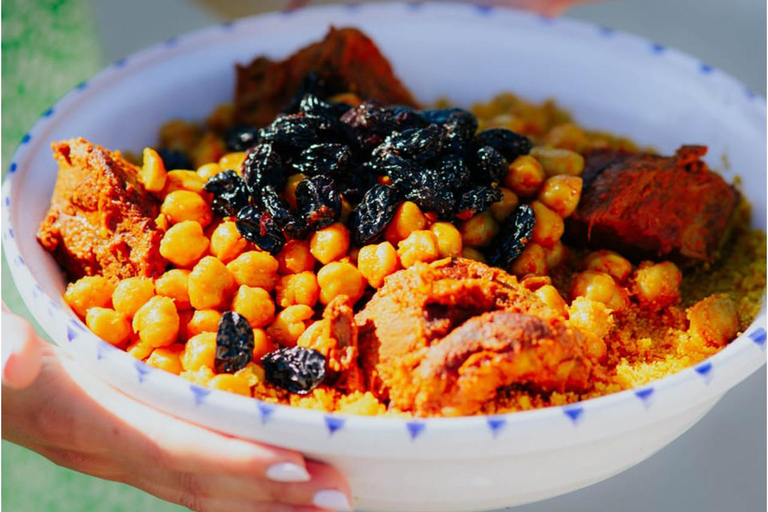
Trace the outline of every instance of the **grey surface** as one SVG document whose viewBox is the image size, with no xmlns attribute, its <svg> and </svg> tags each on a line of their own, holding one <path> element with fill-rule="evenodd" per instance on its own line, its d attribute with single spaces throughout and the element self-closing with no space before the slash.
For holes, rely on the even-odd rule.
<svg viewBox="0 0 768 512">
<path fill-rule="evenodd" d="M 601 483 L 560 497 L 517 508 L 514 512 L 608 512 L 685 512 L 766 511 L 766 369 L 762 368 L 723 398 L 705 418 L 672 444 L 640 465 Z M 734 75 L 764 97 L 766 84 L 766 4 L 764 0 L 623 0 L 586 5 L 573 9 L 567 16 L 630 32 L 694 55 L 703 61 Z M 232 0 L 215 3 L 201 0 L 93 0 L 107 58 L 114 60 L 154 43 L 246 12 L 255 12 L 283 5 L 278 1 Z"/>
</svg>

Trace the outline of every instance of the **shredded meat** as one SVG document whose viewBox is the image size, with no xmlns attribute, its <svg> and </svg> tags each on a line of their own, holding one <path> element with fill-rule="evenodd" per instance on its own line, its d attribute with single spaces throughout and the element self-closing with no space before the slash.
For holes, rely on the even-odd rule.
<svg viewBox="0 0 768 512">
<path fill-rule="evenodd" d="M 587 388 L 592 364 L 581 348 L 581 333 L 567 323 L 513 277 L 498 269 L 464 259 L 441 260 L 431 265 L 419 264 L 391 276 L 357 316 L 361 361 L 371 391 L 398 409 L 422 415 L 465 415 L 474 413 L 487 401 L 493 399 L 498 388 L 512 384 L 525 384 L 542 391 L 565 390 L 581 391 Z"/>
<path fill-rule="evenodd" d="M 37 237 L 43 247 L 51 252 L 72 281 L 89 274 L 119 279 L 136 276 L 157 277 L 165 270 L 166 262 L 158 252 L 162 234 L 154 222 L 159 212 L 159 201 L 144 190 L 138 181 L 137 168 L 119 156 L 82 138 L 52 144 L 54 156 L 60 167 L 50 208 L 40 227 Z"/>
<path fill-rule="evenodd" d="M 237 77 L 234 103 L 237 121 L 256 126 L 263 126 L 272 122 L 277 115 L 288 107 L 291 100 L 297 92 L 302 82 L 312 72 L 323 82 L 324 92 L 328 94 L 351 92 L 364 99 L 377 100 L 384 104 L 416 106 L 416 101 L 395 75 L 390 64 L 372 40 L 358 29 L 350 28 L 331 28 L 325 38 L 298 51 L 283 61 L 274 61 L 262 56 L 257 58 L 246 66 L 237 65 L 236 69 Z"/>
<path fill-rule="evenodd" d="M 733 212 L 738 202 L 738 193 L 718 175 L 710 171 L 701 159 L 707 151 L 705 146 L 682 146 L 672 158 L 643 153 L 634 154 L 615 150 L 599 150 L 588 153 L 585 158 L 584 187 L 577 211 L 568 220 L 566 234 L 572 242 L 597 248 L 613 249 L 633 259 L 671 259 L 681 264 L 713 261 L 727 234 Z"/>
</svg>

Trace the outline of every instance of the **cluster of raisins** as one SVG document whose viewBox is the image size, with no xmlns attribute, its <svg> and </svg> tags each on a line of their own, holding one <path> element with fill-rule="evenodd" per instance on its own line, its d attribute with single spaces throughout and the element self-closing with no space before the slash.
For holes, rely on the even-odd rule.
<svg viewBox="0 0 768 512">
<path fill-rule="evenodd" d="M 379 241 L 402 200 L 412 201 L 424 212 L 449 221 L 466 220 L 503 198 L 499 186 L 511 161 L 531 150 L 531 140 L 509 130 L 496 128 L 478 132 L 477 118 L 469 111 L 458 108 L 417 110 L 401 106 L 385 106 L 369 101 L 355 107 L 319 98 L 322 88 L 316 80 L 309 80 L 303 91 L 311 91 L 291 102 L 287 111 L 276 118 L 272 124 L 258 130 L 240 125 L 227 135 L 230 148 L 248 151 L 240 175 L 234 172 L 221 173 L 210 179 L 204 188 L 214 195 L 213 209 L 222 216 L 235 216 L 237 226 L 243 237 L 273 254 L 279 251 L 289 238 L 305 238 L 315 231 L 340 220 L 344 201 L 352 208 L 347 224 L 357 246 Z M 522 208 L 504 224 L 489 256 L 493 264 L 505 266 L 517 256 L 530 238 L 533 220 L 532 212 Z M 289 206 L 284 193 L 288 177 L 300 173 L 305 176 L 295 187 L 295 204 Z"/>
</svg>

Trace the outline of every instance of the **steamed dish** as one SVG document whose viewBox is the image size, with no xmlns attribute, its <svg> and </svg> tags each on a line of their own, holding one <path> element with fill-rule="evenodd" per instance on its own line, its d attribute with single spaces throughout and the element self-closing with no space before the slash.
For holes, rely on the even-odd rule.
<svg viewBox="0 0 768 512">
<path fill-rule="evenodd" d="M 732 341 L 755 317 L 765 288 L 765 234 L 749 227 L 749 207 L 734 184 L 728 184 L 702 160 L 707 147 L 684 144 L 674 155 L 661 155 L 621 138 L 581 128 L 551 102 L 536 106 L 507 93 L 467 110 L 446 104 L 420 107 L 370 39 L 355 29 L 333 29 L 326 38 L 277 63 L 263 57 L 238 68 L 234 104 L 218 107 L 203 125 L 176 119 L 161 127 L 158 147 L 145 149 L 140 157 L 106 149 L 80 137 L 52 144 L 60 172 L 49 210 L 37 236 L 71 281 L 63 297 L 94 333 L 140 360 L 204 386 L 291 405 L 353 414 L 447 416 L 505 412 L 566 403 L 643 385 L 705 359 Z"/>
</svg>

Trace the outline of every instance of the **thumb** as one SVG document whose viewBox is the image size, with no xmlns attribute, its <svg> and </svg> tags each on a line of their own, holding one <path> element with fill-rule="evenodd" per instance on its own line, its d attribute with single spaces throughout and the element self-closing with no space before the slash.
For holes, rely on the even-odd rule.
<svg viewBox="0 0 768 512">
<path fill-rule="evenodd" d="M 40 373 L 41 365 L 41 358 L 40 343 L 31 325 L 24 319 L 4 309 L 2 313 L 2 335 L 0 339 L 2 346 L 0 353 L 2 357 L 2 384 L 11 388 L 20 389 L 28 387 Z"/>
</svg>

